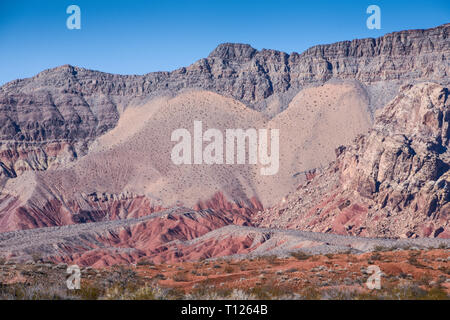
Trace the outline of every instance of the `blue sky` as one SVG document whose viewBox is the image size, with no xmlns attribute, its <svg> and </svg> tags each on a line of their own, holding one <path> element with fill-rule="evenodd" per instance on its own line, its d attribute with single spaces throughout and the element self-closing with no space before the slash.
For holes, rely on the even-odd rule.
<svg viewBox="0 0 450 320">
<path fill-rule="evenodd" d="M 191 64 L 198 59 L 207 56 L 219 43 L 228 42 L 247 43 L 258 49 L 269 48 L 289 52 L 301 52 L 313 45 L 367 37 L 377 37 L 389 32 L 415 28 L 427 28 L 450 22 L 450 0 L 436 1 L 394 0 L 386 1 L 344 1 L 262 0 L 149 0 L 108 1 L 62 0 L 53 1 L 39 0 L 0 0 L 0 84 L 19 78 L 30 77 L 45 69 L 67 64 L 113 73 L 128 74 L 142 74 L 154 71 L 168 71 Z M 69 30 L 66 26 L 66 7 L 76 3 L 81 9 L 81 30 Z M 381 9 L 381 30 L 369 30 L 366 26 L 366 7 L 376 3 Z"/>
</svg>

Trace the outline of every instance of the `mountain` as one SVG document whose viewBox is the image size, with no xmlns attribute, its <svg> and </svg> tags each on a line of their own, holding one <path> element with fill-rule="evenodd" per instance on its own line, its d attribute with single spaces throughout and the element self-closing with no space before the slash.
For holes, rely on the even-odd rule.
<svg viewBox="0 0 450 320">
<path fill-rule="evenodd" d="M 312 47 L 302 54 L 256 49 L 244 44 L 221 44 L 206 58 L 172 72 L 160 72 L 137 76 L 114 75 L 67 65 L 44 71 L 32 78 L 14 81 L 0 87 L 0 236 L 0 247 L 7 248 L 13 243 L 16 249 L 0 251 L 9 257 L 24 257 L 40 250 L 53 260 L 102 266 L 120 262 L 134 262 L 144 258 L 176 261 L 271 250 L 278 252 L 329 244 L 291 229 L 363 237 L 400 238 L 449 238 L 449 118 L 448 97 L 450 44 L 447 40 L 450 23 L 432 29 L 395 32 L 376 39 L 362 39 Z M 229 129 L 279 129 L 279 169 L 275 175 L 260 175 L 262 164 L 207 164 L 175 165 L 171 157 L 175 144 L 171 136 L 178 128 L 193 133 L 196 121 L 202 121 L 203 130 L 215 129 L 224 134 Z M 368 246 L 369 239 L 351 238 Z M 332 250 L 349 249 L 339 243 Z M 49 231 L 51 240 L 41 237 Z"/>
<path fill-rule="evenodd" d="M 394 32 L 376 39 L 362 39 L 312 47 L 301 54 L 295 53 L 289 54 L 274 50 L 257 50 L 245 44 L 221 44 L 206 57 L 187 67 L 170 72 L 157 72 L 139 76 L 114 75 L 67 65 L 44 71 L 32 78 L 12 81 L 0 88 L 0 151 L 1 175 L 13 177 L 26 170 L 44 170 L 56 164 L 69 162 L 85 154 L 89 144 L 99 136 L 115 127 L 123 111 L 130 105 L 142 104 L 150 98 L 167 95 L 172 96 L 188 88 L 212 91 L 239 101 L 249 107 L 271 116 L 275 115 L 286 108 L 294 96 L 303 88 L 320 85 L 333 78 L 356 80 L 362 84 L 368 96 L 369 107 L 371 111 L 383 106 L 395 96 L 399 87 L 405 82 L 429 80 L 448 85 L 449 23 L 431 29 Z"/>
</svg>

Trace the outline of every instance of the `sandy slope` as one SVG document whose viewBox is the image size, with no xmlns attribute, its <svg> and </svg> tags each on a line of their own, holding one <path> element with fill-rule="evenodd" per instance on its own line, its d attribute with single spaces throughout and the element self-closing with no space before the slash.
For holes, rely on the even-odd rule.
<svg viewBox="0 0 450 320">
<path fill-rule="evenodd" d="M 83 196 L 94 192 L 113 194 L 128 193 L 146 196 L 168 207 L 177 203 L 192 207 L 200 200 L 207 200 L 217 192 L 222 192 L 228 199 L 246 202 L 254 196 L 266 207 L 277 202 L 298 184 L 299 176 L 293 177 L 296 173 L 323 165 L 334 158 L 334 147 L 348 143 L 356 134 L 364 132 L 370 126 L 370 117 L 364 92 L 355 83 L 334 83 L 301 91 L 293 100 L 287 109 L 276 117 L 270 120 L 260 113 L 249 108 L 237 101 L 208 91 L 187 91 L 173 98 L 160 97 L 140 106 L 129 107 L 122 114 L 117 127 L 99 138 L 91 147 L 89 154 L 78 161 L 58 169 L 32 173 L 35 183 L 30 184 L 30 177 L 25 175 L 9 180 L 3 192 L 20 198 L 22 203 L 28 200 L 28 205 L 42 206 L 50 199 L 57 199 L 63 203 L 62 207 L 69 211 L 73 210 L 72 202 L 76 202 L 76 207 L 87 208 Z M 176 143 L 171 141 L 171 133 L 176 129 L 185 128 L 193 134 L 193 120 L 203 121 L 203 132 L 209 128 L 218 128 L 225 136 L 225 129 L 275 128 L 280 130 L 280 170 L 275 176 L 261 176 L 257 165 L 174 165 L 169 154 Z"/>
<path fill-rule="evenodd" d="M 298 174 L 314 168 L 324 166 L 335 159 L 335 148 L 350 143 L 358 134 L 367 132 L 371 125 L 370 113 L 367 108 L 368 100 L 365 93 L 357 83 L 353 82 L 331 83 L 318 87 L 308 88 L 301 91 L 296 95 L 286 110 L 278 115 L 268 123 L 268 128 L 280 128 L 280 170 L 278 174 L 273 176 L 260 177 L 264 187 L 259 190 L 260 199 L 270 199 L 269 205 L 275 200 L 279 200 L 297 187 L 299 178 L 302 176 Z"/>
</svg>

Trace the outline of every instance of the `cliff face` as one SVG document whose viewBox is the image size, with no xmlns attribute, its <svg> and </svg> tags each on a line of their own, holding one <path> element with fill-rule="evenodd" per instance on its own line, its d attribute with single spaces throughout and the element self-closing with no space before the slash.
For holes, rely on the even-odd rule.
<svg viewBox="0 0 450 320">
<path fill-rule="evenodd" d="M 307 229 L 313 231 L 380 237 L 449 237 L 450 191 L 450 161 L 449 142 L 450 110 L 448 104 L 448 89 L 433 83 L 422 83 L 414 86 L 408 85 L 402 88 L 398 96 L 380 111 L 373 127 L 367 135 L 359 136 L 351 146 L 337 148 L 337 160 L 326 170 L 288 197 L 285 202 L 276 207 L 261 213 L 255 220 L 257 224 L 264 226 Z"/>
</svg>

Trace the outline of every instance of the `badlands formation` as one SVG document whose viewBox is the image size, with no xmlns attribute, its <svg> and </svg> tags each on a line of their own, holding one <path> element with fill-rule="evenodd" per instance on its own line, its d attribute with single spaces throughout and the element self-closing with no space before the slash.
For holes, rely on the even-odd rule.
<svg viewBox="0 0 450 320">
<path fill-rule="evenodd" d="M 32 78 L 12 81 L 0 88 L 0 255 L 23 260 L 36 252 L 52 260 L 100 266 L 149 258 L 156 262 L 192 260 L 231 255 L 271 252 L 282 254 L 290 250 L 315 247 L 318 253 L 330 250 L 354 249 L 362 252 L 371 248 L 377 240 L 354 238 L 357 247 L 335 235 L 380 238 L 407 238 L 425 246 L 436 246 L 450 237 L 449 113 L 448 98 L 450 45 L 448 40 L 449 24 L 430 29 L 395 32 L 376 39 L 363 39 L 313 47 L 301 54 L 266 50 L 258 51 L 245 44 L 221 44 L 207 57 L 185 68 L 136 76 L 113 75 L 66 65 L 44 71 Z M 203 130 L 216 129 L 223 133 L 233 128 L 279 130 L 279 171 L 272 175 L 260 175 L 262 164 L 174 164 L 170 156 L 176 143 L 170 139 L 174 130 L 184 128 L 193 133 L 195 121 L 202 121 Z M 303 230 L 324 233 L 316 236 Z"/>
</svg>

